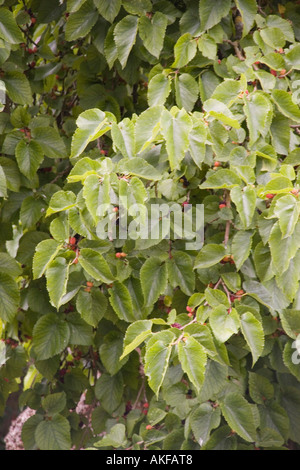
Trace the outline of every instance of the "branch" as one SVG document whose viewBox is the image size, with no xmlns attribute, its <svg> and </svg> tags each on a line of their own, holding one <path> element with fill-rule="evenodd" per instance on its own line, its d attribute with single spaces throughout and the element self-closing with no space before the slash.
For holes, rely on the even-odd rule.
<svg viewBox="0 0 300 470">
<path fill-rule="evenodd" d="M 245 58 L 242 53 L 239 47 L 239 45 L 238 41 L 232 41 L 228 39 L 224 40 L 223 41 L 223 42 L 227 42 L 228 44 L 232 45 L 235 51 L 235 53 L 239 60 L 244 61 L 245 59 Z"/>
</svg>

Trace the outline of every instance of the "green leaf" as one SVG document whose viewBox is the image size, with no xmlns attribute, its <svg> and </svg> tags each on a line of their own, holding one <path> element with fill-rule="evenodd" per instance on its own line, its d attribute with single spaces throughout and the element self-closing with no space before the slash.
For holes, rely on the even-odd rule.
<svg viewBox="0 0 300 470">
<path fill-rule="evenodd" d="M 181 366 L 183 370 L 187 375 L 189 379 L 199 393 L 200 389 L 204 381 L 205 369 L 207 358 L 205 350 L 203 346 L 192 336 L 187 336 L 184 340 L 179 342 L 178 347 L 178 356 Z"/>
<path fill-rule="evenodd" d="M 129 159 L 123 159 L 119 162 L 117 171 L 121 173 L 133 175 L 148 180 L 152 180 L 156 181 L 162 179 L 162 174 L 155 168 L 147 162 L 144 158 L 140 157 L 136 157 Z"/>
<path fill-rule="evenodd" d="M 11 256 L 7 253 L 0 253 L 0 272 L 2 272 L 12 277 L 12 278 L 16 278 L 22 274 L 22 269 L 17 261 Z"/>
<path fill-rule="evenodd" d="M 204 104 L 203 105 L 204 110 L 210 114 L 212 116 L 224 123 L 224 124 L 234 128 L 239 129 L 240 125 L 237 119 L 235 119 L 233 114 L 232 113 L 225 104 L 220 101 L 216 99 L 211 98 L 207 100 L 206 100 Z"/>
<path fill-rule="evenodd" d="M 33 275 L 34 279 L 40 278 L 44 273 L 51 262 L 57 255 L 61 248 L 61 244 L 55 240 L 51 239 L 47 239 L 49 240 L 44 240 L 39 243 L 36 248 L 33 260 Z"/>
<path fill-rule="evenodd" d="M 57 191 L 52 197 L 49 204 L 49 208 L 47 209 L 46 216 L 47 217 L 55 213 L 68 210 L 76 205 L 76 198 L 75 194 L 71 191 L 66 191 L 60 190 L 62 191 Z"/>
<path fill-rule="evenodd" d="M 220 408 L 213 408 L 210 404 L 206 403 L 202 403 L 199 407 L 195 408 L 191 414 L 190 421 L 190 425 L 193 432 L 196 440 L 201 447 L 206 444 L 210 436 L 211 430 L 219 427 L 221 417 Z"/>
<path fill-rule="evenodd" d="M 240 217 L 245 229 L 251 225 L 253 217 L 255 212 L 256 204 L 256 193 L 255 189 L 250 186 L 248 186 L 242 189 L 239 187 L 234 187 L 231 191 L 231 198 L 237 209 Z"/>
<path fill-rule="evenodd" d="M 223 103 L 229 108 L 230 108 L 238 98 L 238 96 L 245 88 L 242 82 L 243 81 L 239 81 L 231 79 L 226 79 L 217 86 L 214 91 L 211 98 Z"/>
<path fill-rule="evenodd" d="M 35 433 L 35 440 L 37 445 L 40 450 L 70 450 L 71 446 L 70 425 L 68 420 L 64 417 L 58 414 L 53 416 L 51 420 L 44 420 L 40 422 L 36 428 Z"/>
<path fill-rule="evenodd" d="M 193 294 L 195 286 L 195 276 L 193 270 L 193 266 L 192 261 L 189 255 L 183 252 L 175 252 L 170 260 L 169 258 L 167 265 L 168 275 L 169 282 L 174 289 L 178 286 L 186 295 L 190 296 Z"/>
<path fill-rule="evenodd" d="M 171 91 L 171 80 L 169 76 L 167 76 L 163 73 L 160 73 L 153 76 L 149 82 L 148 91 L 148 95 L 147 95 L 149 106 L 152 107 L 158 105 L 163 105 L 165 102 Z"/>
<path fill-rule="evenodd" d="M 272 97 L 279 110 L 283 115 L 296 122 L 296 123 L 300 123 L 300 113 L 299 106 L 293 102 L 292 96 L 286 91 L 277 89 L 272 91 Z"/>
<path fill-rule="evenodd" d="M 120 151 L 124 157 L 129 158 L 133 158 L 135 155 L 135 131 L 133 122 L 128 118 L 126 118 L 118 124 L 114 123 L 112 124 L 111 133 L 114 147 Z"/>
<path fill-rule="evenodd" d="M 215 40 L 207 34 L 203 34 L 198 40 L 198 47 L 201 52 L 203 56 L 213 60 L 216 58 L 217 52 L 217 45 Z"/>
<path fill-rule="evenodd" d="M 160 129 L 160 119 L 163 107 L 159 105 L 156 105 L 149 108 L 140 114 L 136 122 L 135 127 L 136 149 L 136 153 L 143 152 L 155 139 Z"/>
<path fill-rule="evenodd" d="M 138 17 L 136 16 L 128 15 L 121 20 L 116 26 L 114 30 L 114 37 L 117 48 L 118 54 L 118 58 L 120 62 L 123 70 L 127 62 L 128 57 L 133 46 L 135 44 L 138 27 Z"/>
<path fill-rule="evenodd" d="M 249 392 L 252 399 L 255 403 L 260 404 L 264 404 L 265 400 L 269 400 L 273 398 L 274 394 L 274 388 L 271 382 L 265 377 L 259 373 L 249 372 Z"/>
<path fill-rule="evenodd" d="M 297 200 L 294 196 L 290 195 L 286 195 L 281 197 L 276 203 L 274 210 L 274 214 L 278 217 L 279 221 L 279 225 L 282 233 L 282 237 L 285 238 L 289 237 L 293 233 L 299 218 L 300 210 L 299 204 Z"/>
<path fill-rule="evenodd" d="M 42 149 L 40 145 L 32 139 L 29 143 L 22 139 L 18 144 L 16 148 L 16 159 L 20 170 L 28 179 L 32 179 L 35 175 L 38 169 L 44 158 L 44 154 Z"/>
<path fill-rule="evenodd" d="M 246 116 L 247 125 L 249 130 L 250 135 L 250 139 L 249 144 L 251 146 L 257 141 L 260 135 L 265 137 L 270 128 L 273 109 L 272 103 L 270 101 L 266 96 L 257 92 L 250 95 L 250 100 L 245 102 L 244 108 L 244 112 Z"/>
<path fill-rule="evenodd" d="M 279 222 L 276 222 L 272 229 L 269 241 L 270 250 L 271 250 L 272 259 L 275 271 L 279 274 L 283 273 L 288 269 L 290 261 L 296 254 L 300 243 L 300 225 L 298 222 L 292 235 L 286 238 L 282 238 L 282 233 L 280 227 Z"/>
<path fill-rule="evenodd" d="M 67 285 L 69 274 L 69 265 L 64 257 L 57 257 L 55 260 L 51 261 L 46 270 L 45 274 L 47 282 L 47 289 L 49 293 L 50 299 L 51 304 L 58 309 L 61 305 L 62 299 L 66 292 Z"/>
<path fill-rule="evenodd" d="M 7 42 L 7 43 L 14 44 L 22 43 L 24 41 L 22 33 L 17 24 L 14 16 L 12 12 L 6 8 L 0 8 L 0 38 Z"/>
<path fill-rule="evenodd" d="M 107 262 L 101 254 L 92 249 L 88 248 L 82 248 L 80 251 L 79 262 L 86 272 L 97 281 L 101 281 L 104 283 L 109 284 L 114 281 L 114 277 L 111 272 L 111 271 Z"/>
<path fill-rule="evenodd" d="M 120 10 L 121 6 L 121 0 L 114 0 L 113 2 L 110 0 L 94 0 L 94 3 L 98 10 L 101 16 L 103 16 L 108 22 L 112 23 L 118 14 Z"/>
<path fill-rule="evenodd" d="M 281 176 L 277 174 L 275 174 L 274 178 L 271 179 L 266 185 L 263 192 L 262 191 L 261 195 L 264 196 L 269 193 L 277 194 L 284 193 L 288 193 L 293 189 L 293 185 L 289 178 L 285 176 Z"/>
<path fill-rule="evenodd" d="M 122 4 L 126 11 L 134 15 L 144 15 L 152 9 L 151 1 L 149 0 L 135 0 L 133 3 L 132 0 L 122 0 Z"/>
<path fill-rule="evenodd" d="M 66 24 L 65 35 L 67 41 L 73 41 L 79 38 L 87 36 L 98 19 L 98 15 L 96 13 L 93 1 L 91 0 L 87 0 L 81 7 L 79 10 L 74 13 L 71 13 L 68 19 Z"/>
<path fill-rule="evenodd" d="M 92 345 L 93 341 L 93 331 L 92 327 L 83 320 L 78 313 L 73 313 L 68 315 L 66 320 L 69 327 L 70 333 L 69 343 L 73 345 L 77 345 L 88 346 Z"/>
<path fill-rule="evenodd" d="M 168 22 L 167 16 L 158 11 L 154 13 L 151 19 L 146 16 L 142 16 L 139 20 L 139 34 L 141 38 L 146 49 L 154 56 L 158 58 L 162 49 L 164 41 L 165 34 Z"/>
<path fill-rule="evenodd" d="M 242 18 L 243 28 L 243 37 L 246 36 L 251 29 L 255 20 L 255 18 L 257 11 L 257 5 L 256 0 L 235 0 L 236 5 L 240 13 Z"/>
<path fill-rule="evenodd" d="M 7 197 L 7 189 L 6 176 L 4 171 L 1 165 L 0 166 L 0 197 Z"/>
<path fill-rule="evenodd" d="M 19 306 L 20 296 L 20 292 L 18 286 L 16 282 L 8 273 L 0 272 L 0 317 L 3 321 L 7 322 L 11 322 L 17 312 Z"/>
<path fill-rule="evenodd" d="M 257 320 L 251 312 L 246 312 L 241 315 L 241 330 L 246 341 L 249 347 L 252 354 L 253 359 L 252 368 L 262 354 L 264 347 L 264 331 L 262 326 L 259 320 Z"/>
<path fill-rule="evenodd" d="M 43 398 L 42 399 L 41 404 L 47 415 L 52 417 L 57 414 L 64 410 L 64 409 L 66 405 L 66 396 L 65 392 L 61 392 L 59 393 L 54 393 L 50 395 L 47 395 Z"/>
<path fill-rule="evenodd" d="M 190 33 L 186 33 L 180 37 L 175 44 L 174 49 L 175 60 L 172 65 L 173 68 L 181 68 L 185 66 L 193 59 L 196 54 L 197 50 L 197 44 L 195 40 Z"/>
<path fill-rule="evenodd" d="M 69 328 L 66 322 L 56 314 L 51 313 L 41 316 L 36 323 L 33 330 L 33 346 L 39 360 L 44 360 L 54 356 L 62 352 L 68 345 L 70 334 Z"/>
<path fill-rule="evenodd" d="M 250 405 L 247 401 L 241 394 L 232 392 L 234 393 L 228 393 L 220 404 L 222 413 L 224 417 L 231 429 L 237 433 L 241 437 L 248 442 L 254 442 L 256 439 L 256 428 L 253 409 L 253 405 Z"/>
<path fill-rule="evenodd" d="M 101 406 L 110 414 L 112 414 L 120 404 L 122 399 L 123 393 L 124 384 L 122 374 L 123 373 L 119 372 L 113 376 L 111 376 L 107 373 L 103 373 L 97 381 L 95 387 L 95 397 L 101 401 Z"/>
<path fill-rule="evenodd" d="M 221 245 L 213 244 L 207 244 L 201 249 L 196 258 L 195 261 L 194 269 L 205 269 L 215 265 L 221 261 L 224 257 L 226 253 L 225 247 Z"/>
<path fill-rule="evenodd" d="M 163 293 L 166 288 L 167 284 L 167 268 L 166 263 L 162 262 L 160 258 L 155 257 L 151 257 L 144 263 L 140 271 L 140 276 L 141 284 L 146 306 L 150 306 L 156 302 L 159 296 Z"/>
<path fill-rule="evenodd" d="M 280 312 L 280 317 L 282 324 L 282 326 L 287 335 L 293 339 L 297 339 L 297 337 L 300 333 L 300 319 L 299 310 L 295 309 L 284 309 L 284 310 Z"/>
<path fill-rule="evenodd" d="M 21 432 L 21 437 L 25 450 L 32 450 L 36 448 L 36 444 L 34 434 L 37 427 L 39 423 L 43 421 L 43 416 L 37 413 L 33 415 L 23 424 Z"/>
<path fill-rule="evenodd" d="M 33 196 L 28 196 L 23 200 L 20 211 L 20 219 L 24 229 L 33 227 L 42 217 L 46 207 L 44 201 Z"/>
<path fill-rule="evenodd" d="M 171 170 L 178 169 L 181 162 L 189 145 L 189 133 L 192 129 L 193 123 L 190 117 L 184 109 L 178 110 L 173 108 L 171 112 L 165 109 L 162 113 L 161 118 L 161 125 L 162 133 L 166 141 L 166 146 L 170 164 Z"/>
<path fill-rule="evenodd" d="M 67 11 L 71 13 L 78 11 L 79 9 L 86 0 L 67 0 Z"/>
<path fill-rule="evenodd" d="M 75 132 L 72 138 L 71 151 L 71 158 L 79 156 L 85 149 L 89 143 L 95 140 L 105 133 L 110 129 L 110 126 L 107 119 L 105 115 L 101 110 L 97 109 L 90 109 L 80 114 L 76 121 L 78 128 Z"/>
<path fill-rule="evenodd" d="M 242 266 L 249 256 L 252 243 L 253 232 L 249 231 L 239 231 L 235 233 L 232 242 L 232 254 L 237 270 L 239 270 Z"/>
<path fill-rule="evenodd" d="M 91 291 L 89 292 L 82 290 L 80 290 L 77 296 L 76 301 L 76 309 L 81 315 L 84 321 L 90 325 L 96 328 L 98 324 L 103 317 L 107 309 L 108 303 L 106 296 L 98 289 L 91 289 Z"/>
<path fill-rule="evenodd" d="M 221 188 L 231 189 L 236 186 L 240 186 L 242 182 L 240 178 L 236 174 L 234 171 L 226 169 L 218 169 L 218 170 L 209 175 L 205 182 L 200 185 L 200 189 L 223 189 Z"/>
<path fill-rule="evenodd" d="M 100 358 L 105 368 L 109 373 L 112 376 L 116 374 L 128 360 L 128 358 L 120 360 L 123 348 L 123 335 L 115 331 L 112 331 L 106 335 L 99 349 Z"/>
<path fill-rule="evenodd" d="M 284 35 L 280 28 L 276 27 L 267 27 L 262 29 L 261 29 L 260 33 L 262 40 L 263 38 L 264 43 L 271 47 L 273 49 L 277 49 L 282 48 L 285 46 L 286 40 Z"/>
<path fill-rule="evenodd" d="M 44 153 L 47 157 L 55 159 L 58 158 L 64 158 L 67 156 L 67 152 L 66 147 L 64 142 L 60 136 L 59 132 L 55 128 L 47 127 L 35 127 L 32 131 L 32 136 L 36 142 L 40 145 Z"/>
<path fill-rule="evenodd" d="M 4 74 L 3 80 L 5 84 L 8 96 L 10 97 L 12 101 L 21 105 L 32 105 L 32 93 L 29 81 L 24 74 L 18 71 L 9 71 Z"/>
<path fill-rule="evenodd" d="M 110 296 L 109 300 L 114 310 L 120 319 L 128 322 L 132 322 L 136 320 L 132 302 L 130 294 L 128 288 L 123 284 L 118 281 L 115 281 L 112 288 L 109 289 Z"/>
<path fill-rule="evenodd" d="M 179 108 L 184 108 L 188 112 L 192 111 L 196 102 L 198 98 L 199 92 L 198 85 L 195 79 L 189 74 L 183 73 L 175 77 L 175 87 L 176 103 Z"/>
<path fill-rule="evenodd" d="M 151 347 L 147 347 L 145 357 L 145 373 L 148 378 L 148 382 L 150 387 L 158 398 L 159 391 L 161 387 L 165 377 L 167 371 L 172 350 L 172 344 L 167 345 L 161 340 L 157 340 Z"/>
<path fill-rule="evenodd" d="M 237 333 L 239 329 L 240 325 L 240 320 L 237 312 L 234 308 L 230 311 L 223 305 L 219 305 L 218 307 L 214 308 L 212 312 L 210 313 L 209 322 L 215 337 L 217 338 L 217 340 L 223 343 L 227 341 L 232 335 Z"/>
<path fill-rule="evenodd" d="M 272 262 L 270 250 L 268 245 L 265 246 L 262 241 L 256 245 L 253 256 L 255 267 L 258 277 L 262 282 L 271 279 L 274 275 L 272 267 Z"/>
<path fill-rule="evenodd" d="M 110 431 L 99 441 L 93 444 L 94 446 L 98 448 L 105 447 L 112 447 L 116 448 L 125 447 L 127 442 L 126 435 L 125 433 L 126 429 L 124 424 L 118 423 L 111 427 Z"/>
<path fill-rule="evenodd" d="M 152 322 L 149 320 L 138 320 L 130 325 L 127 329 L 125 334 L 124 341 L 124 349 L 120 359 L 122 359 L 129 354 L 143 342 L 147 339 L 147 337 L 151 335 Z"/>
<path fill-rule="evenodd" d="M 299 70 L 300 68 L 300 44 L 297 44 L 285 54 L 285 56 L 289 63 L 294 69 Z"/>
<path fill-rule="evenodd" d="M 219 23 L 221 19 L 229 13 L 230 8 L 231 4 L 230 0 L 217 0 L 214 2 L 213 9 L 210 0 L 200 0 L 199 6 L 199 10 L 201 25 L 201 30 L 203 31 L 211 28 Z"/>
<path fill-rule="evenodd" d="M 225 293 L 218 289 L 213 289 L 209 287 L 208 286 L 205 290 L 205 298 L 208 303 L 211 307 L 217 307 L 221 304 L 222 304 L 227 308 L 229 309 L 230 305 L 230 304 L 227 297 Z"/>
</svg>

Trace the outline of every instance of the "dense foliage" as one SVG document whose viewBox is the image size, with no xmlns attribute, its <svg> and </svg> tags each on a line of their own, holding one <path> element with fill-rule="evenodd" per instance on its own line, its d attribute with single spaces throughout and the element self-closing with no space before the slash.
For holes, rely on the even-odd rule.
<svg viewBox="0 0 300 470">
<path fill-rule="evenodd" d="M 29 407 L 37 412 L 23 425 L 22 438 L 25 449 L 99 448 L 104 449 L 298 449 L 300 444 L 300 373 L 297 336 L 300 332 L 300 229 L 299 174 L 300 2 L 280 0 L 173 0 L 0 0 L 0 313 L 0 415 L 5 414 L 7 398 L 18 391 L 20 410 Z M 182 211 L 204 205 L 204 246 L 189 248 L 170 215 L 173 204 Z M 148 219 L 151 206 L 163 203 L 167 210 L 158 220 L 159 236 L 145 238 L 136 228 Z M 94 411 L 84 420 L 75 412 L 82 394 Z M 103 237 L 103 221 L 118 221 L 116 236 Z M 131 225 L 127 239 L 121 236 L 121 205 Z M 163 221 L 171 222 L 170 238 L 164 232 Z"/>
</svg>

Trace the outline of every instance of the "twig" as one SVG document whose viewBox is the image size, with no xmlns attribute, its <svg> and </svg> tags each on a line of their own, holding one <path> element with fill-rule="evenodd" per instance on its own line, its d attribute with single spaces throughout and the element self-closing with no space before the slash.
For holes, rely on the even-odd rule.
<svg viewBox="0 0 300 470">
<path fill-rule="evenodd" d="M 239 60 L 244 61 L 245 59 L 245 58 L 242 53 L 239 47 L 238 41 L 232 41 L 228 39 L 224 40 L 223 41 L 223 42 L 227 42 L 228 44 L 232 45 L 235 51 L 235 53 Z"/>
<path fill-rule="evenodd" d="M 224 290 L 227 296 L 229 303 L 230 304 L 231 304 L 230 293 L 227 288 L 224 282 L 223 283 L 223 279 L 221 282 Z"/>
<path fill-rule="evenodd" d="M 71 171 L 71 166 L 68 166 L 68 167 L 64 169 L 64 170 L 57 174 L 55 178 L 49 183 L 52 184 L 53 184 L 63 176 L 68 173 L 69 173 L 70 169 Z"/>
</svg>

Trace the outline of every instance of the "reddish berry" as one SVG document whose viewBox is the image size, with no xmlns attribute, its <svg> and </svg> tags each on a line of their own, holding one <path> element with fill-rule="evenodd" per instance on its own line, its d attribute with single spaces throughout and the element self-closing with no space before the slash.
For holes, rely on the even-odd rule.
<svg viewBox="0 0 300 470">
<path fill-rule="evenodd" d="M 226 208 L 226 204 L 224 203 L 220 203 L 219 206 L 220 209 Z"/>
<path fill-rule="evenodd" d="M 114 207 L 113 210 L 113 212 L 117 213 L 119 210 L 119 208 L 118 207 Z"/>
<path fill-rule="evenodd" d="M 194 310 L 192 307 L 188 306 L 187 305 L 186 310 L 187 312 L 192 313 Z"/>
<path fill-rule="evenodd" d="M 286 70 L 284 69 L 283 69 L 280 71 L 280 75 L 282 75 L 286 74 Z"/>
<path fill-rule="evenodd" d="M 260 61 L 255 61 L 254 63 L 255 65 L 259 65 L 260 63 Z"/>
<path fill-rule="evenodd" d="M 149 404 L 150 403 L 146 402 L 143 404 L 143 408 L 148 409 L 149 408 Z"/>
<path fill-rule="evenodd" d="M 271 69 L 270 72 L 273 76 L 277 77 L 277 72 L 275 70 Z"/>
<path fill-rule="evenodd" d="M 37 20 L 35 19 L 37 18 L 33 17 L 31 19 L 31 25 L 35 24 Z"/>
<path fill-rule="evenodd" d="M 189 312 L 191 313 L 186 314 L 188 315 L 188 317 L 192 318 L 193 317 L 193 313 Z"/>
<path fill-rule="evenodd" d="M 87 281 L 86 283 L 87 287 L 93 287 L 94 283 L 93 285 L 93 282 Z"/>
<path fill-rule="evenodd" d="M 181 327 L 182 326 L 178 323 L 174 323 L 170 326 L 172 327 L 180 329 Z"/>
<path fill-rule="evenodd" d="M 275 194 L 268 193 L 267 195 L 266 193 L 266 198 L 269 199 L 270 199 L 274 198 Z"/>
<path fill-rule="evenodd" d="M 222 164 L 218 161 L 214 162 L 214 164 L 215 167 L 220 167 L 221 165 Z"/>
<path fill-rule="evenodd" d="M 119 259 L 122 257 L 120 252 L 119 252 L 115 254 L 116 258 L 120 258 Z"/>
<path fill-rule="evenodd" d="M 244 294 L 244 290 L 242 288 L 240 291 L 239 289 L 236 293 L 236 295 L 240 296 Z"/>
<path fill-rule="evenodd" d="M 151 425 L 147 425 L 146 428 L 146 430 L 151 430 L 152 428 L 152 426 Z"/>
</svg>

